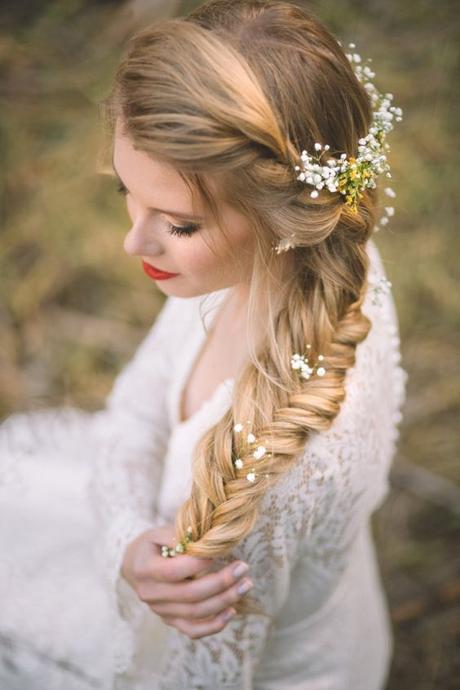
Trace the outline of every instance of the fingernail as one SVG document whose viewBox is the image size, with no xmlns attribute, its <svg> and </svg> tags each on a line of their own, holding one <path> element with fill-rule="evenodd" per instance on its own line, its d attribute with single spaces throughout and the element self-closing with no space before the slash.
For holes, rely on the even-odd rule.
<svg viewBox="0 0 460 690">
<path fill-rule="evenodd" d="M 242 583 L 238 585 L 237 590 L 239 594 L 244 594 L 252 588 L 253 584 L 251 580 L 245 579 Z"/>
<path fill-rule="evenodd" d="M 249 570 L 249 565 L 243 562 L 241 562 L 233 569 L 233 573 L 236 578 L 240 577 Z"/>
<path fill-rule="evenodd" d="M 228 609 L 230 610 L 226 610 L 222 615 L 223 620 L 226 621 L 227 621 L 235 615 L 236 611 L 233 609 Z"/>
</svg>

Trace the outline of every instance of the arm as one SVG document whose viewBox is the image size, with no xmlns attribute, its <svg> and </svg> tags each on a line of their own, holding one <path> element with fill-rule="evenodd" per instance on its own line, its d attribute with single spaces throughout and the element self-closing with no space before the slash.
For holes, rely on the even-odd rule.
<svg viewBox="0 0 460 690">
<path fill-rule="evenodd" d="M 113 606 L 118 615 L 115 625 L 115 665 L 122 669 L 130 657 L 131 627 L 141 613 L 141 603 L 120 572 L 125 551 L 129 543 L 142 532 L 164 522 L 157 514 L 157 498 L 170 431 L 166 402 L 171 373 L 175 327 L 177 320 L 183 318 L 183 301 L 173 297 L 168 297 L 153 326 L 130 361 L 118 376 L 106 401 L 105 408 L 93 414 L 92 441 L 94 456 L 88 487 L 88 495 L 96 517 L 100 546 L 99 558 Z"/>
</svg>

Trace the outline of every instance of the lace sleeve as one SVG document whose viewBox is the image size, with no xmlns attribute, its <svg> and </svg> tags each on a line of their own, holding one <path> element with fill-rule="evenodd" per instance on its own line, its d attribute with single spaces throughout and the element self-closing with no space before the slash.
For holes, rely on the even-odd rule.
<svg viewBox="0 0 460 690">
<path fill-rule="evenodd" d="M 169 633 L 163 666 L 160 670 L 158 684 L 159 690 L 179 690 L 183 688 L 206 690 L 241 690 L 254 687 L 254 681 L 263 680 L 263 668 L 270 656 L 270 636 L 274 626 L 307 618 L 331 597 L 349 561 L 353 546 L 370 515 L 386 494 L 388 470 L 394 453 L 407 373 L 400 367 L 396 318 L 391 295 L 381 293 L 376 301 L 372 282 L 364 309 L 374 323 L 367 339 L 357 347 L 356 365 L 347 371 L 346 398 L 339 414 L 326 432 L 312 434 L 297 462 L 263 498 L 254 528 L 228 557 L 219 560 L 218 568 L 235 559 L 241 559 L 250 564 L 249 574 L 254 584 L 250 594 L 267 615 L 253 614 L 231 618 L 222 632 L 193 640 L 175 628 Z M 294 570 L 302 559 L 302 573 L 310 573 L 299 582 Z M 373 276 L 378 282 L 383 270 L 379 263 Z"/>
<path fill-rule="evenodd" d="M 170 296 L 165 303 L 153 326 L 137 350 L 133 358 L 117 377 L 103 409 L 93 414 L 92 429 L 94 456 L 88 484 L 88 495 L 96 517 L 100 550 L 98 559 L 119 617 L 116 621 L 114 663 L 116 670 L 124 669 L 131 656 L 133 640 L 132 629 L 140 612 L 140 603 L 135 593 L 121 574 L 121 566 L 126 547 L 133 539 L 144 531 L 165 522 L 157 514 L 157 496 L 161 481 L 163 462 L 170 434 L 170 428 L 166 403 L 166 394 L 169 386 L 174 334 L 180 319 L 180 301 Z"/>
</svg>

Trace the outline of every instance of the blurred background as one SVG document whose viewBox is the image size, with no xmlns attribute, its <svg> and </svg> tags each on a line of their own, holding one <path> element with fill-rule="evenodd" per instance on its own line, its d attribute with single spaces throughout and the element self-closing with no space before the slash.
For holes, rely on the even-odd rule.
<svg viewBox="0 0 460 690">
<path fill-rule="evenodd" d="M 117 193 L 115 179 L 102 172 L 110 151 L 98 113 L 98 103 L 108 92 L 111 78 L 128 36 L 157 17 L 182 15 L 201 2 L 138 0 L 129 2 L 76 0 L 3 0 L 0 6 L 0 419 L 19 411 L 71 405 L 91 410 L 101 407 L 117 373 L 130 358 L 165 299 L 121 248 L 128 221 L 122 196 Z M 395 653 L 387 690 L 455 690 L 460 679 L 460 467 L 458 461 L 460 388 L 458 267 L 460 254 L 458 149 L 460 11 L 456 0 L 316 0 L 308 3 L 344 45 L 352 40 L 363 58 L 372 57 L 378 89 L 394 93 L 394 103 L 404 109 L 404 119 L 390 136 L 396 214 L 387 227 L 374 236 L 392 284 L 400 321 L 403 366 L 409 373 L 408 394 L 389 498 L 374 517 L 373 525 L 394 627 Z"/>
</svg>

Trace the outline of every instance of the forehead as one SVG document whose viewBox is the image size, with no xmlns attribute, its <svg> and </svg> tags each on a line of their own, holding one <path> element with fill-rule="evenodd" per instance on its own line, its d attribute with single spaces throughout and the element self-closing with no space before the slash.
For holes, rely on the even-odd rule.
<svg viewBox="0 0 460 690">
<path fill-rule="evenodd" d="M 118 119 L 113 144 L 113 164 L 114 170 L 123 183 L 134 196 L 145 206 L 156 210 L 174 211 L 171 215 L 201 218 L 205 216 L 199 196 L 194 202 L 191 191 L 180 175 L 174 167 L 153 157 L 144 151 L 136 149 L 130 137 L 124 133 Z"/>
<path fill-rule="evenodd" d="M 162 187 L 172 186 L 180 190 L 186 195 L 189 190 L 177 171 L 171 166 L 159 160 L 142 150 L 136 149 L 130 137 L 123 133 L 118 123 L 113 144 L 113 162 L 116 169 L 120 176 L 128 175 L 132 178 L 136 177 L 148 179 L 149 182 Z"/>
</svg>

